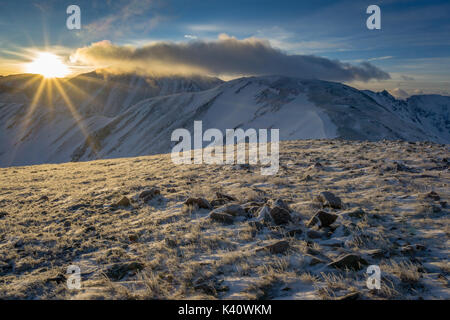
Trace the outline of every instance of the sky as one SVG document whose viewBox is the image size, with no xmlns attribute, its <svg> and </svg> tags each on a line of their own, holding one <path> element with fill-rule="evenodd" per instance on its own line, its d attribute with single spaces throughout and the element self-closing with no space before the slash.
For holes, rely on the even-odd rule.
<svg viewBox="0 0 450 320">
<path fill-rule="evenodd" d="M 76 73 L 86 72 L 96 68 L 110 68 L 118 72 L 131 71 L 165 73 L 175 71 L 185 73 L 202 73 L 228 79 L 247 75 L 278 74 L 343 82 L 358 88 L 379 91 L 384 89 L 401 98 L 414 94 L 431 93 L 450 95 L 450 2 L 434 0 L 422 1 L 397 0 L 369 1 L 338 1 L 318 0 L 312 1 L 224 0 L 104 0 L 66 1 L 62 0 L 20 1 L 0 0 L 0 75 L 23 73 L 25 65 L 33 60 L 37 52 L 43 51 L 57 54 Z M 70 30 L 66 27 L 67 7 L 74 4 L 81 8 L 81 30 Z M 381 30 L 370 30 L 366 27 L 367 7 L 374 4 L 381 8 Z"/>
</svg>

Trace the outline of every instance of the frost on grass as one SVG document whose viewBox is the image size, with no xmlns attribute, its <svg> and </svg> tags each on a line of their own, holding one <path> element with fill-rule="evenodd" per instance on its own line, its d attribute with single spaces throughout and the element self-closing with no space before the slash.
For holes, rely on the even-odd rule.
<svg viewBox="0 0 450 320">
<path fill-rule="evenodd" d="M 449 183 L 448 146 L 427 143 L 383 142 L 372 143 L 335 140 L 287 141 L 281 144 L 280 170 L 275 177 L 261 176 L 259 166 L 239 166 L 173 165 L 169 155 L 0 169 L 0 298 L 7 299 L 352 299 L 449 299 Z M 366 267 L 371 264 L 380 265 L 382 275 L 380 291 L 366 288 Z M 82 290 L 68 290 L 66 269 L 70 264 L 81 267 Z"/>
</svg>

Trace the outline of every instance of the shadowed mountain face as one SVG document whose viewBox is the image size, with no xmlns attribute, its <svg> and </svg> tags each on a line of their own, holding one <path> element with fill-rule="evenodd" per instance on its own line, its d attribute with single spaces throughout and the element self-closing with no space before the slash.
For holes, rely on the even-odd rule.
<svg viewBox="0 0 450 320">
<path fill-rule="evenodd" d="M 104 158 L 126 157 L 169 152 L 174 144 L 170 141 L 172 131 L 179 128 L 192 129 L 194 120 L 203 120 L 203 129 L 216 128 L 222 130 L 234 128 L 279 128 L 281 140 L 333 138 L 374 141 L 383 139 L 416 141 L 425 140 L 441 143 L 450 143 L 450 121 L 449 117 L 450 97 L 430 95 L 414 96 L 405 101 L 396 100 L 386 92 L 361 91 L 342 84 L 316 80 L 304 80 L 278 76 L 241 78 L 224 83 L 217 78 L 193 77 L 142 77 L 134 75 L 113 76 L 94 72 L 56 83 L 49 81 L 40 88 L 43 79 L 36 76 L 26 75 L 0 78 L 0 166 L 80 161 Z M 40 91 L 42 97 L 33 103 L 33 96 Z"/>
</svg>

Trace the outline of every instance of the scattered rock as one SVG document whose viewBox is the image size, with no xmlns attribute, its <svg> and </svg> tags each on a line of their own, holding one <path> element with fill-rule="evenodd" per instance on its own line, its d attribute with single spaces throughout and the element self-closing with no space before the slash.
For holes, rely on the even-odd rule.
<svg viewBox="0 0 450 320">
<path fill-rule="evenodd" d="M 367 261 L 360 257 L 360 256 L 353 254 L 349 254 L 342 256 L 337 259 L 329 264 L 328 265 L 328 266 L 339 269 L 343 269 L 360 270 L 362 267 L 362 265 L 368 265 Z"/>
<path fill-rule="evenodd" d="M 222 206 L 226 204 L 228 201 L 224 199 L 215 199 L 210 202 L 211 206 L 216 207 Z"/>
<path fill-rule="evenodd" d="M 0 213 L 0 219 L 5 217 L 9 214 L 8 213 L 3 211 L 1 212 Z"/>
<path fill-rule="evenodd" d="M 429 193 L 425 195 L 425 198 L 434 200 L 435 201 L 439 201 L 440 199 L 440 197 L 436 192 L 433 191 L 429 192 Z"/>
<path fill-rule="evenodd" d="M 139 238 L 138 235 L 129 235 L 129 237 L 128 237 L 130 242 L 136 243 L 137 242 Z"/>
<path fill-rule="evenodd" d="M 239 205 L 235 204 L 231 204 L 214 210 L 221 210 L 224 212 L 233 216 L 245 216 L 247 215 L 245 210 Z"/>
<path fill-rule="evenodd" d="M 106 272 L 106 274 L 110 279 L 114 281 L 118 281 L 122 279 L 126 276 L 130 274 L 134 275 L 135 274 L 140 271 L 144 269 L 144 264 L 139 262 L 129 262 L 125 263 L 119 263 L 115 264 L 108 268 Z"/>
<path fill-rule="evenodd" d="M 257 221 L 249 221 L 248 223 L 251 227 L 256 229 L 258 231 L 262 230 L 264 227 L 264 226 L 261 222 Z"/>
<path fill-rule="evenodd" d="M 400 250 L 402 254 L 407 254 L 411 255 L 415 254 L 420 251 L 424 251 L 426 248 L 425 246 L 418 244 L 414 245 L 408 245 L 401 248 Z"/>
<path fill-rule="evenodd" d="M 275 207 L 270 210 L 270 214 L 273 220 L 276 225 L 281 225 L 289 223 L 292 219 L 288 210 L 285 209 L 280 207 Z"/>
<path fill-rule="evenodd" d="M 307 224 L 307 227 L 310 228 L 314 226 L 319 223 L 319 228 L 321 228 L 328 227 L 335 222 L 338 217 L 338 215 L 331 213 L 330 213 L 323 211 L 318 211 L 310 220 Z"/>
<path fill-rule="evenodd" d="M 259 210 L 258 214 L 257 221 L 261 222 L 268 223 L 272 222 L 272 218 L 270 214 L 270 209 L 268 206 L 264 206 Z"/>
<path fill-rule="evenodd" d="M 43 196 L 38 200 L 41 201 L 49 201 L 49 197 L 45 195 Z"/>
<path fill-rule="evenodd" d="M 309 257 L 310 259 L 309 265 L 312 266 L 314 266 L 318 264 L 324 264 L 327 262 L 319 258 L 312 256 L 307 255 L 308 259 Z"/>
<path fill-rule="evenodd" d="M 229 202 L 236 201 L 238 200 L 234 197 L 218 192 L 216 192 L 216 195 L 217 199 L 223 199 Z"/>
<path fill-rule="evenodd" d="M 139 198 L 143 200 L 145 202 L 147 202 L 153 199 L 155 196 L 160 195 L 160 191 L 158 188 L 154 187 L 149 190 L 146 190 L 140 193 Z"/>
<path fill-rule="evenodd" d="M 323 165 L 319 162 L 315 162 L 313 166 L 314 168 L 318 169 L 322 169 L 323 167 Z"/>
<path fill-rule="evenodd" d="M 290 213 L 291 211 L 292 213 L 292 211 L 286 203 L 281 199 L 275 199 L 277 200 L 273 201 L 272 206 L 275 207 L 279 207 L 284 209 Z"/>
<path fill-rule="evenodd" d="M 341 199 L 330 192 L 321 192 L 317 198 L 315 200 L 321 203 L 323 207 L 330 207 L 336 209 L 342 209 L 342 203 Z"/>
<path fill-rule="evenodd" d="M 165 238 L 165 242 L 168 247 L 171 248 L 176 248 L 178 245 L 176 239 L 169 238 Z"/>
<path fill-rule="evenodd" d="M 381 249 L 372 249 L 374 250 L 369 250 L 366 252 L 368 256 L 377 259 L 384 258 L 386 255 L 386 251 Z"/>
<path fill-rule="evenodd" d="M 417 171 L 403 164 L 396 162 L 394 164 L 394 171 L 399 172 L 415 172 Z"/>
<path fill-rule="evenodd" d="M 366 214 L 366 213 L 363 209 L 359 208 L 358 208 L 351 210 L 341 213 L 341 215 L 345 215 L 349 216 L 353 218 L 357 218 L 359 219 L 363 218 Z"/>
<path fill-rule="evenodd" d="M 202 198 L 191 198 L 193 197 L 186 199 L 185 205 L 192 206 L 196 205 L 199 208 L 208 209 L 212 209 L 212 207 L 211 205 L 206 199 Z"/>
<path fill-rule="evenodd" d="M 310 230 L 307 232 L 307 236 L 312 239 L 318 239 L 323 237 L 324 235 L 324 233 L 313 230 Z"/>
<path fill-rule="evenodd" d="M 303 234 L 303 230 L 300 228 L 294 228 L 296 229 L 292 229 L 286 232 L 286 235 L 292 237 L 299 235 L 302 235 Z"/>
<path fill-rule="evenodd" d="M 283 253 L 288 250 L 290 246 L 288 242 L 284 240 L 282 240 L 270 245 L 264 247 L 257 250 L 257 251 L 268 250 L 270 253 L 275 254 Z"/>
<path fill-rule="evenodd" d="M 230 223 L 230 224 L 234 222 L 233 216 L 227 213 L 223 212 L 212 211 L 209 215 L 209 218 L 215 221 L 225 223 Z"/>
<path fill-rule="evenodd" d="M 128 197 L 124 196 L 121 200 L 116 203 L 116 206 L 125 207 L 127 207 L 131 205 L 130 199 Z"/>
</svg>

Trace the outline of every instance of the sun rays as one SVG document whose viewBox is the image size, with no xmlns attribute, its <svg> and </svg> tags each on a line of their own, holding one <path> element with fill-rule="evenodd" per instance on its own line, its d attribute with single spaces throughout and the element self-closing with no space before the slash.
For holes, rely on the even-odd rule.
<svg viewBox="0 0 450 320">
<path fill-rule="evenodd" d="M 50 121 L 51 118 L 66 110 L 70 113 L 75 125 L 84 138 L 84 142 L 90 147 L 93 153 L 97 155 L 98 151 L 96 145 L 93 141 L 85 124 L 83 115 L 79 112 L 78 107 L 71 99 L 67 91 L 73 90 L 76 95 L 86 96 L 87 94 L 84 90 L 71 83 L 67 79 L 53 78 L 46 78 L 42 76 L 33 75 L 31 79 L 26 82 L 22 89 L 29 89 L 36 85 L 37 89 L 35 89 L 32 98 L 24 111 L 24 115 L 21 122 L 18 132 L 17 141 L 22 141 L 31 137 L 33 133 L 34 126 L 39 125 L 39 121 Z M 17 150 L 13 150 L 13 157 L 16 154 Z M 80 140 L 80 144 L 84 143 Z"/>
</svg>

